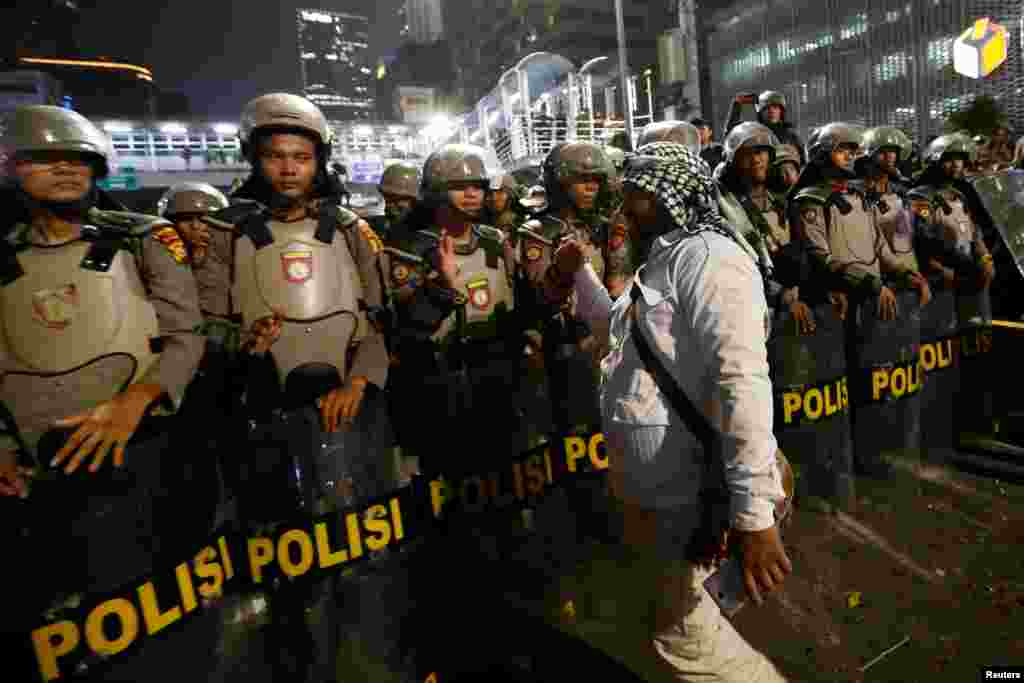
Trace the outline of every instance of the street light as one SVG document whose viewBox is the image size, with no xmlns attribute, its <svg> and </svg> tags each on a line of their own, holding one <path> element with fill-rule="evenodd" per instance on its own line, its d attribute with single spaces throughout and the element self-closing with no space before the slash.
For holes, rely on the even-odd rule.
<svg viewBox="0 0 1024 683">
<path fill-rule="evenodd" d="M 615 0 L 620 75 L 625 113 L 626 132 L 629 140 L 629 146 L 631 150 L 634 138 L 632 108 L 632 101 L 629 83 L 627 56 L 622 0 Z"/>
<path fill-rule="evenodd" d="M 132 132 L 133 128 L 130 124 L 116 121 L 108 121 L 103 124 L 104 130 L 110 133 L 127 133 Z"/>
<path fill-rule="evenodd" d="M 161 126 L 161 132 L 171 135 L 183 135 L 187 133 L 187 128 L 183 125 L 179 123 L 168 123 Z"/>
</svg>

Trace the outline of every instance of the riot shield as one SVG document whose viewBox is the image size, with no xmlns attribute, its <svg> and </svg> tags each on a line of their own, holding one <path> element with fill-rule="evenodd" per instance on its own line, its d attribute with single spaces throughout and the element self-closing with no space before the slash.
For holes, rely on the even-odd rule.
<svg viewBox="0 0 1024 683">
<path fill-rule="evenodd" d="M 995 261 L 996 277 L 992 287 L 992 303 L 996 317 L 1018 319 L 1024 311 L 1024 305 L 1021 301 L 1024 290 L 1024 170 L 1008 169 L 995 174 L 976 177 L 971 181 L 982 206 L 977 208 L 986 210 L 995 228 L 994 234 L 985 235 Z"/>
<path fill-rule="evenodd" d="M 887 455 L 913 459 L 920 459 L 921 437 L 921 391 L 925 378 L 921 364 L 920 351 L 921 309 L 916 291 L 896 291 L 898 314 L 896 320 L 884 321 L 879 318 L 876 298 L 870 298 L 858 306 L 847 338 L 851 367 L 851 387 L 854 451 L 858 468 L 866 474 L 885 473 Z"/>
<path fill-rule="evenodd" d="M 955 446 L 954 404 L 959 391 L 961 378 L 960 345 L 958 335 L 957 297 L 953 290 L 942 288 L 940 279 L 931 279 L 932 301 L 921 311 L 921 335 L 920 358 L 926 379 L 921 392 L 921 420 L 922 428 L 921 441 L 924 457 L 935 462 L 943 462 Z"/>
<path fill-rule="evenodd" d="M 814 334 L 800 335 L 789 311 L 777 311 L 768 347 L 775 406 L 775 433 L 781 449 L 803 473 L 798 480 L 799 495 L 823 498 L 844 506 L 852 500 L 855 494 L 852 460 L 853 454 L 849 409 L 846 360 L 844 352 L 843 325 L 830 305 L 820 305 L 813 310 L 816 327 Z"/>
</svg>

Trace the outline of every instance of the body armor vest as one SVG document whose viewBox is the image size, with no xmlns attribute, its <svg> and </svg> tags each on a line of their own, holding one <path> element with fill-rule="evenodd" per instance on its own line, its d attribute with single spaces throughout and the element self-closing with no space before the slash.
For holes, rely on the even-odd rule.
<svg viewBox="0 0 1024 683">
<path fill-rule="evenodd" d="M 871 210 L 875 219 L 877 228 L 887 240 L 898 264 L 906 270 L 915 272 L 919 270 L 914 248 L 913 221 L 910 212 L 904 208 L 903 202 L 899 195 L 894 192 L 888 192 L 879 196 L 879 201 Z"/>
<path fill-rule="evenodd" d="M 882 238 L 876 228 L 874 216 L 865 206 L 863 196 L 855 192 L 847 192 L 833 195 L 831 187 L 818 187 L 802 190 L 796 198 L 803 205 L 810 203 L 823 207 L 831 259 L 835 263 L 839 264 L 844 271 L 857 275 L 869 275 L 881 279 L 881 267 L 878 255 L 878 240 Z M 844 214 L 838 203 L 847 204 L 848 212 Z M 831 196 L 837 196 L 839 200 L 831 201 Z"/>
<path fill-rule="evenodd" d="M 457 332 L 461 324 L 464 335 L 471 339 L 489 339 L 496 334 L 496 321 L 499 314 L 512 310 L 514 304 L 510 285 L 504 270 L 504 261 L 501 252 L 500 234 L 484 226 L 474 226 L 468 242 L 456 245 L 456 253 L 459 272 L 459 292 L 466 297 L 466 303 L 446 319 L 432 336 L 434 340 L 440 342 Z M 494 245 L 485 245 L 484 240 L 490 240 Z"/>
<path fill-rule="evenodd" d="M 291 371 L 304 365 L 322 363 L 337 367 L 343 381 L 347 378 L 347 361 L 349 349 L 368 331 L 368 321 L 360 306 L 363 294 L 359 272 L 340 228 L 329 245 L 316 238 L 318 222 L 310 217 L 299 221 L 288 223 L 271 220 L 266 223 L 274 241 L 258 249 L 249 237 L 239 239 L 236 249 L 237 304 L 241 312 L 243 329 L 249 330 L 257 320 L 278 313 L 283 319 L 281 335 L 272 348 L 282 386 Z"/>
<path fill-rule="evenodd" d="M 967 258 L 974 259 L 973 246 L 975 238 L 976 226 L 968 213 L 963 199 L 959 193 L 948 189 L 938 190 L 943 196 L 952 211 L 947 215 L 943 209 L 933 210 L 932 215 L 934 220 L 940 229 L 938 233 L 946 244 L 954 248 L 958 253 Z"/>
<path fill-rule="evenodd" d="M 108 265 L 94 258 L 96 243 L 80 239 L 59 246 L 29 246 L 16 256 L 24 274 L 0 289 L 0 313 L 3 325 L 0 353 L 3 375 L 0 398 L 11 410 L 21 432 L 31 448 L 55 420 L 82 412 L 111 399 L 127 385 L 142 378 L 157 359 L 153 346 L 160 332 L 156 312 L 149 300 L 133 253 L 120 249 L 113 253 Z"/>
</svg>

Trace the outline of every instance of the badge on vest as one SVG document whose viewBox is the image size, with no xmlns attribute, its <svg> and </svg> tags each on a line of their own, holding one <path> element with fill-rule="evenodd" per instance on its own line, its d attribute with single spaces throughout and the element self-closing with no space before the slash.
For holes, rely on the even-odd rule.
<svg viewBox="0 0 1024 683">
<path fill-rule="evenodd" d="M 543 252 L 541 247 L 535 244 L 529 244 L 526 251 L 526 257 L 527 261 L 532 262 L 539 260 L 541 257 Z"/>
<path fill-rule="evenodd" d="M 79 298 L 76 285 L 68 284 L 58 289 L 50 289 L 37 291 L 33 295 L 33 317 L 35 321 L 50 329 L 63 330 L 69 327 L 78 310 L 79 304 Z"/>
<path fill-rule="evenodd" d="M 489 307 L 491 300 L 491 294 L 489 288 L 489 282 L 486 276 L 481 276 L 466 283 L 470 301 L 477 310 L 485 310 Z"/>
<path fill-rule="evenodd" d="M 369 245 L 372 252 L 375 255 L 383 249 L 383 244 L 379 237 L 369 224 L 361 220 L 358 224 L 358 228 L 360 232 Z"/>
<path fill-rule="evenodd" d="M 293 284 L 301 284 L 313 278 L 313 251 L 307 245 L 300 243 L 291 243 L 281 255 L 282 267 L 286 280 Z"/>
</svg>

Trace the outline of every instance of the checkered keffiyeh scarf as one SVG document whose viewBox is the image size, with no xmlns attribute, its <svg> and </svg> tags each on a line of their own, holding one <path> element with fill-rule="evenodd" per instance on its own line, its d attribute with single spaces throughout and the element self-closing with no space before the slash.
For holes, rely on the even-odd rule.
<svg viewBox="0 0 1024 683">
<path fill-rule="evenodd" d="M 756 264 L 764 277 L 770 277 L 770 265 L 765 264 L 753 247 L 719 214 L 717 200 L 717 188 L 707 169 L 707 164 L 683 146 L 673 143 L 656 142 L 643 146 L 640 151 L 650 161 L 642 163 L 639 157 L 633 157 L 626 166 L 623 182 L 644 191 L 652 193 L 671 217 L 676 228 L 687 234 L 695 234 L 706 231 L 716 232 L 732 240 L 746 252 Z"/>
</svg>

